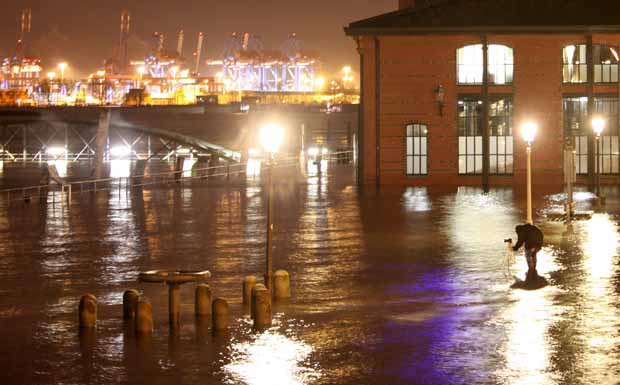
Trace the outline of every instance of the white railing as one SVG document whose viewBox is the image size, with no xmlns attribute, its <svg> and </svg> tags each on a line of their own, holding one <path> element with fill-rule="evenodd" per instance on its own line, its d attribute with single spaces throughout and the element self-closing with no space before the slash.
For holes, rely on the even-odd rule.
<svg viewBox="0 0 620 385">
<path fill-rule="evenodd" d="M 119 199 L 124 188 L 125 194 L 128 195 L 132 188 L 161 185 L 182 185 L 196 181 L 202 181 L 224 177 L 228 181 L 233 177 L 246 174 L 249 163 L 238 163 L 232 164 L 228 163 L 224 165 L 201 168 L 147 174 L 142 176 L 136 176 L 96 179 L 71 182 L 62 185 L 56 184 L 40 185 L 0 190 L 0 201 L 9 204 L 13 202 L 28 202 L 35 201 L 39 202 L 44 199 L 48 200 L 48 193 L 51 192 L 52 203 L 56 202 L 56 196 L 60 193 L 59 201 L 70 200 L 76 194 L 118 190 Z M 331 153 L 321 159 L 331 162 L 335 161 L 347 163 L 352 162 L 352 151 L 343 151 Z M 277 158 L 271 168 L 276 169 L 299 166 L 301 157 Z M 261 168 L 267 167 L 265 162 L 261 162 Z"/>
</svg>

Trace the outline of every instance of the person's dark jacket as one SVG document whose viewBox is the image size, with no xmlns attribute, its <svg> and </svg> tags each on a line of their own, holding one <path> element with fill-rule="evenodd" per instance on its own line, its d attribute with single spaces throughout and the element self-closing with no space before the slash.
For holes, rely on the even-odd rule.
<svg viewBox="0 0 620 385">
<path fill-rule="evenodd" d="M 543 244 L 543 234 L 538 228 L 534 226 L 529 224 L 521 225 L 516 227 L 516 231 L 518 235 L 518 240 L 513 249 L 515 251 L 519 250 L 519 249 L 524 243 L 526 249 L 541 249 Z"/>
</svg>

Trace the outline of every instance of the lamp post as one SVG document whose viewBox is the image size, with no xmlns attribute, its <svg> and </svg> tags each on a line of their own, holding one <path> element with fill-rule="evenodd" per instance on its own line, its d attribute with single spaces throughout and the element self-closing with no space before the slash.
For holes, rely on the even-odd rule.
<svg viewBox="0 0 620 385">
<path fill-rule="evenodd" d="M 272 253 L 273 227 L 273 202 L 272 169 L 274 157 L 283 140 L 283 130 L 281 126 L 274 124 L 268 124 L 260 129 L 260 141 L 264 151 L 268 156 L 266 189 L 267 193 L 267 222 L 266 261 L 266 271 L 264 279 L 266 288 L 272 292 L 273 272 L 273 257 Z"/>
<path fill-rule="evenodd" d="M 596 140 L 595 147 L 595 151 L 596 163 L 595 161 L 596 168 L 595 172 L 596 176 L 596 195 L 600 202 L 601 195 L 600 192 L 600 178 L 601 170 L 600 159 L 599 155 L 600 143 L 600 138 L 603 131 L 605 127 L 606 123 L 605 119 L 601 117 L 594 117 L 592 120 L 592 127 L 595 134 Z"/>
<path fill-rule="evenodd" d="M 531 158 L 532 144 L 536 135 L 537 129 L 536 123 L 532 122 L 527 122 L 522 125 L 521 132 L 523 140 L 525 141 L 527 145 L 526 149 L 527 159 L 527 223 L 533 224 L 532 209 L 532 173 Z"/>
</svg>

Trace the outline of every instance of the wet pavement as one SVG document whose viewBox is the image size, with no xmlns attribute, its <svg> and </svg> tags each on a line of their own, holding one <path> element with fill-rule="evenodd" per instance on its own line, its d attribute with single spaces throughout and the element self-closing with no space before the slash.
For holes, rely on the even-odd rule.
<svg viewBox="0 0 620 385">
<path fill-rule="evenodd" d="M 0 208 L 0 384 L 222 384 L 620 384 L 620 268 L 618 263 L 620 190 L 608 188 L 606 210 L 572 225 L 544 219 L 543 213 L 558 206 L 562 196 L 551 190 L 535 196 L 536 220 L 546 235 L 545 247 L 539 255 L 539 271 L 551 285 L 536 291 L 511 290 L 515 275 L 523 277 L 527 266 L 519 254 L 514 265 L 506 265 L 503 238 L 515 237 L 514 228 L 525 216 L 523 190 L 497 189 L 486 195 L 474 187 L 445 190 L 394 187 L 358 189 L 350 166 L 332 166 L 319 177 L 313 169 L 306 175 L 284 169 L 276 178 L 275 266 L 291 272 L 293 300 L 275 306 L 276 321 L 268 333 L 254 333 L 241 305 L 241 280 L 248 274 L 262 275 L 264 266 L 265 208 L 260 180 L 187 187 L 154 188 L 127 194 L 114 191 L 76 196 L 70 204 L 19 204 Z M 230 335 L 215 336 L 193 317 L 193 285 L 183 285 L 181 329 L 172 334 L 167 327 L 167 286 L 137 284 L 138 271 L 171 268 L 212 271 L 210 283 L 215 296 L 227 299 L 232 307 Z M 122 292 L 137 287 L 153 304 L 156 328 L 151 340 L 137 340 L 122 322 Z M 91 292 L 99 299 L 99 322 L 95 335 L 78 334 L 76 311 L 80 295 Z M 589 209 L 588 193 L 578 193 L 580 208 Z"/>
</svg>

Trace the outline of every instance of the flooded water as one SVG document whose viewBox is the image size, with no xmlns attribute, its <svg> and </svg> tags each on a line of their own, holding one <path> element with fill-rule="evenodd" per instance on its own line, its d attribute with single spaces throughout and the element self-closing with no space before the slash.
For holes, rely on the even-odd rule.
<svg viewBox="0 0 620 385">
<path fill-rule="evenodd" d="M 514 228 L 523 218 L 524 192 L 501 188 L 485 195 L 473 187 L 442 191 L 419 188 L 357 188 L 351 167 L 334 165 L 321 175 L 282 169 L 276 177 L 274 265 L 291 273 L 293 298 L 289 303 L 275 305 L 275 325 L 265 333 L 255 333 L 241 303 L 241 282 L 244 276 L 264 274 L 265 202 L 260 179 L 193 186 L 148 189 L 127 194 L 115 191 L 75 196 L 70 205 L 44 203 L 18 204 L 0 208 L 0 384 L 13 384 L 451 384 L 620 384 L 620 342 L 619 191 L 610 188 L 606 210 L 571 226 L 547 220 L 539 214 L 558 205 L 561 197 L 552 191 L 535 196 L 536 219 L 547 239 L 539 258 L 539 271 L 551 284 L 537 291 L 512 290 L 513 275 L 524 276 L 526 265 L 521 255 L 511 267 L 505 263 L 503 238 L 515 237 Z M 212 271 L 210 283 L 215 296 L 228 299 L 231 309 L 230 334 L 215 336 L 193 316 L 193 285 L 183 285 L 181 329 L 172 334 L 167 327 L 167 287 L 136 282 L 138 271 L 167 268 Z M 121 318 L 122 292 L 136 287 L 153 303 L 156 330 L 150 340 L 136 339 Z M 100 320 L 95 334 L 79 334 L 76 313 L 79 297 L 88 292 L 98 296 Z M 581 192 L 579 205 L 587 210 L 589 194 Z"/>
</svg>

